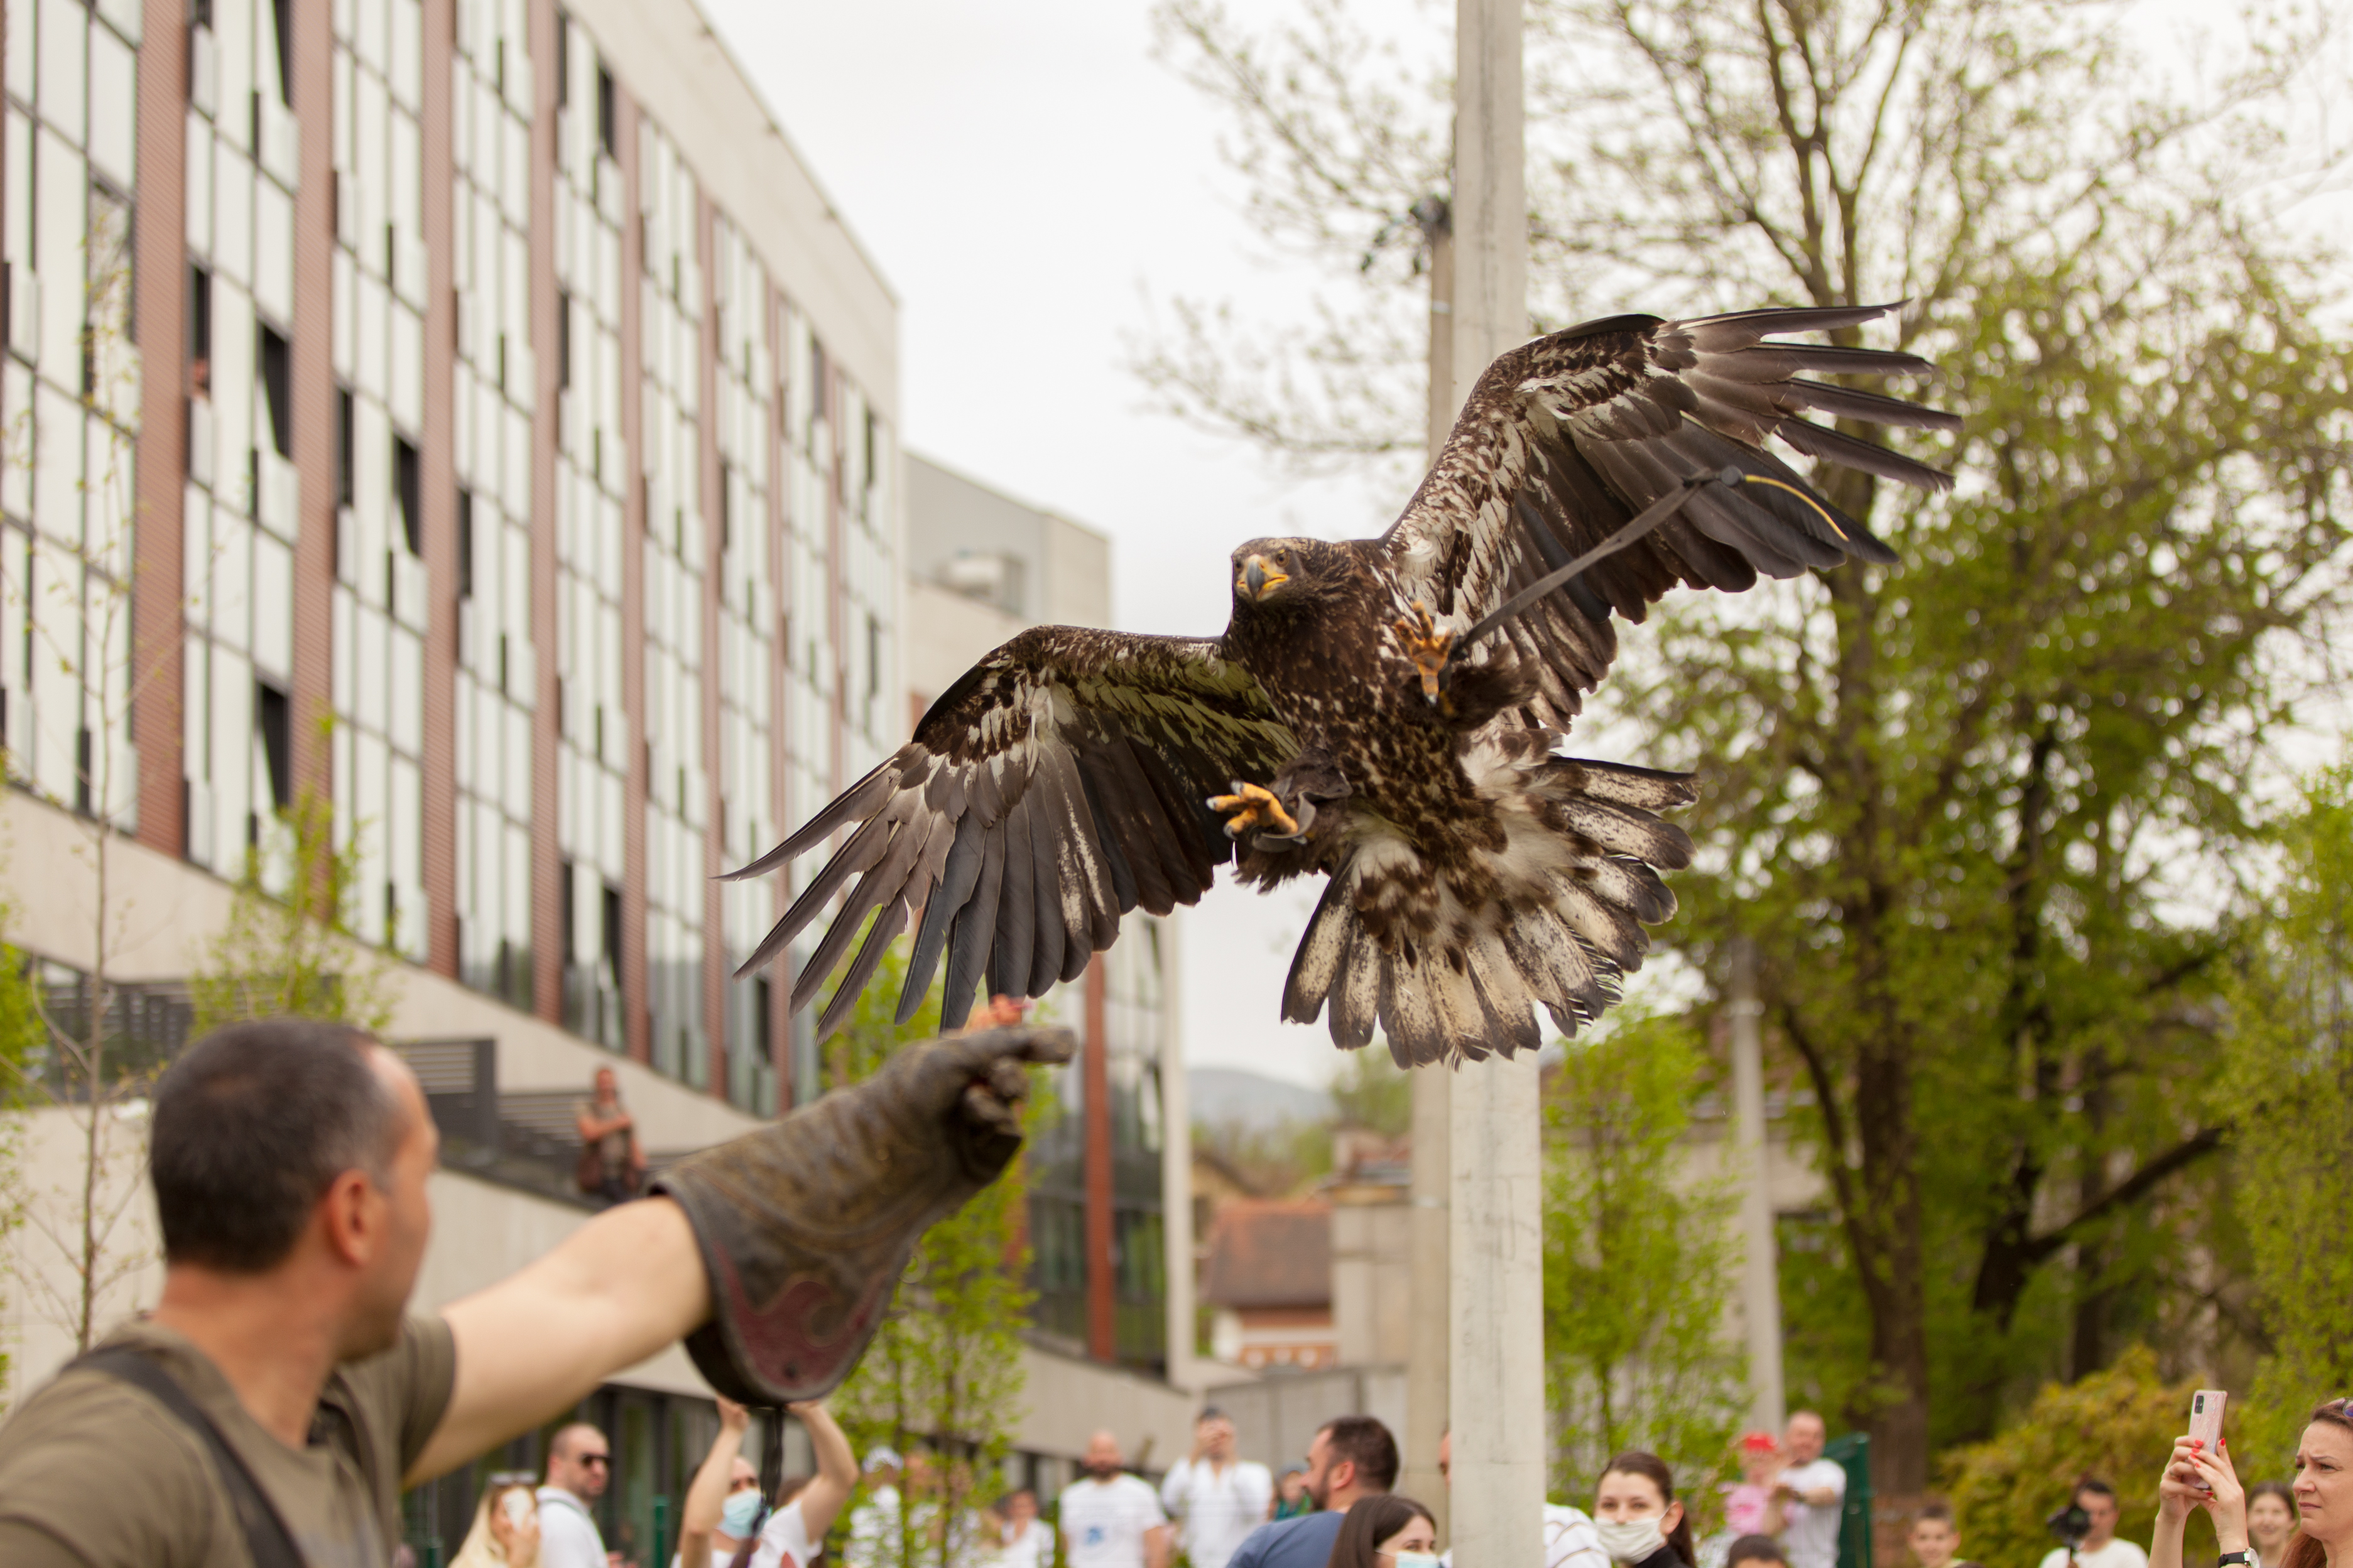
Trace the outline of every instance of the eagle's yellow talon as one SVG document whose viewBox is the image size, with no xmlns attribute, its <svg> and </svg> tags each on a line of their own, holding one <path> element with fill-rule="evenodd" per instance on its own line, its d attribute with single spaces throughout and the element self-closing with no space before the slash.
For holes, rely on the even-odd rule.
<svg viewBox="0 0 2353 1568">
<path fill-rule="evenodd" d="M 1236 794 L 1210 797 L 1208 803 L 1212 810 L 1229 817 L 1224 827 L 1229 837 L 1237 838 L 1251 829 L 1272 826 L 1285 836 L 1295 836 L 1299 831 L 1298 824 L 1269 790 L 1248 782 L 1236 782 Z"/>
<path fill-rule="evenodd" d="M 1423 696 L 1434 704 L 1440 696 L 1440 681 L 1448 664 L 1455 634 L 1438 629 L 1427 605 L 1418 600 L 1411 603 L 1412 616 L 1395 622 L 1401 642 L 1419 674 Z"/>
</svg>

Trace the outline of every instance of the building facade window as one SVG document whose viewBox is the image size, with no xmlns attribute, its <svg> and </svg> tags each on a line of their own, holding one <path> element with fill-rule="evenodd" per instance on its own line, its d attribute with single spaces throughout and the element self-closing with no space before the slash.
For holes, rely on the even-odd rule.
<svg viewBox="0 0 2353 1568">
<path fill-rule="evenodd" d="M 537 655 L 531 617 L 536 355 L 533 348 L 530 258 L 532 198 L 529 150 L 534 103 L 526 9 L 520 0 L 482 0 L 460 6 L 451 69 L 453 273 L 457 353 L 452 378 L 459 554 L 458 663 L 454 687 L 456 903 L 459 979 L 523 1009 L 534 1004 L 532 847 Z"/>
</svg>

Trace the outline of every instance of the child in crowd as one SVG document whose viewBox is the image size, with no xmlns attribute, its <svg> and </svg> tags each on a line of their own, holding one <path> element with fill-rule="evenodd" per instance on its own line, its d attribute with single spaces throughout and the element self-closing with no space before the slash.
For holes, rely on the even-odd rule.
<svg viewBox="0 0 2353 1568">
<path fill-rule="evenodd" d="M 1738 1455 L 1745 1479 L 1741 1483 L 1725 1487 L 1725 1522 L 1729 1531 L 1739 1537 L 1761 1532 L 1774 1481 L 1782 1467 L 1778 1446 L 1772 1434 L 1763 1431 L 1749 1431 L 1739 1439 Z"/>
<path fill-rule="evenodd" d="M 1918 1568 L 1978 1568 L 1975 1564 L 1957 1560 L 1959 1539 L 1950 1505 L 1939 1500 L 1930 1500 L 1923 1505 L 1916 1514 L 1909 1534 L 1909 1547 Z"/>
</svg>

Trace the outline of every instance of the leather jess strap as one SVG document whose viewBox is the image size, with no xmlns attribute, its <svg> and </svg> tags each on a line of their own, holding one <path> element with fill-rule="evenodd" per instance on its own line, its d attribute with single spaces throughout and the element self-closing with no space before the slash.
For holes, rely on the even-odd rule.
<svg viewBox="0 0 2353 1568">
<path fill-rule="evenodd" d="M 150 1394 L 205 1444 L 236 1512 L 256 1568 L 304 1568 L 304 1562 L 283 1521 L 246 1464 L 212 1421 L 184 1388 L 150 1356 L 124 1345 L 93 1351 L 71 1364 L 109 1374 Z"/>
</svg>

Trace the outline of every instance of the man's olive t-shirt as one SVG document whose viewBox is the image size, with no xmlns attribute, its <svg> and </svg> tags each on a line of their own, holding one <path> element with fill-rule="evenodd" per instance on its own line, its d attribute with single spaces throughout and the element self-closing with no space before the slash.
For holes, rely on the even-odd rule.
<svg viewBox="0 0 2353 1568">
<path fill-rule="evenodd" d="M 0 1428 L 0 1565 L 28 1568 L 250 1568 L 252 1555 L 207 1444 L 146 1393 L 104 1372 L 72 1369 L 31 1396 Z M 401 1481 L 448 1408 L 456 1359 L 450 1331 L 441 1321 L 411 1319 L 392 1350 L 338 1368 L 324 1390 L 307 1447 L 289 1448 L 248 1415 L 219 1369 L 185 1337 L 148 1321 L 128 1322 L 105 1342 L 148 1352 L 213 1421 L 271 1499 L 310 1568 L 385 1568 L 398 1523 Z"/>
</svg>

